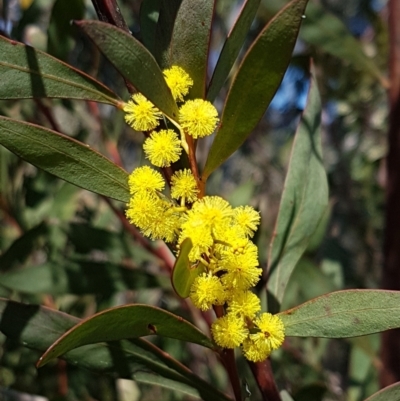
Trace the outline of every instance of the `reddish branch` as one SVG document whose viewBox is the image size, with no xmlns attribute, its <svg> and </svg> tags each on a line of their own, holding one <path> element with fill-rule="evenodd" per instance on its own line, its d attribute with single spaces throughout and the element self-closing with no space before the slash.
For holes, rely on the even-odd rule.
<svg viewBox="0 0 400 401">
<path fill-rule="evenodd" d="M 400 23 L 400 2 L 396 0 L 390 0 L 388 5 L 389 9 L 389 33 L 390 48 L 389 63 L 390 85 L 388 94 L 390 107 L 389 116 L 389 122 L 387 168 L 386 205 L 386 219 L 384 253 L 384 266 L 382 280 L 383 289 L 400 290 L 400 170 Z M 388 331 L 382 334 L 381 358 L 383 367 L 380 376 L 380 382 L 383 387 L 400 380 L 400 329 Z"/>
<path fill-rule="evenodd" d="M 277 387 L 274 378 L 270 363 L 268 359 L 264 361 L 257 363 L 249 362 L 249 365 L 256 380 L 258 386 L 260 390 L 264 401 L 282 401 Z"/>
</svg>

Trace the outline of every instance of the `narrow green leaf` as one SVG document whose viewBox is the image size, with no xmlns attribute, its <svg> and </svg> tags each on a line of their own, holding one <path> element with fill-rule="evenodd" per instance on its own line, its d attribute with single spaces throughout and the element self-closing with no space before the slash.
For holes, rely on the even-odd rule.
<svg viewBox="0 0 400 401">
<path fill-rule="evenodd" d="M 172 119 L 176 121 L 178 117 L 178 108 L 166 83 L 162 73 L 156 61 L 149 51 L 138 41 L 133 37 L 124 31 L 107 23 L 96 21 L 83 21 L 75 22 L 90 38 L 98 47 L 101 51 L 129 82 L 131 82 L 136 88 L 141 93 L 165 114 Z"/>
<path fill-rule="evenodd" d="M 36 49 L 0 36 L 0 99 L 42 98 L 46 97 L 88 100 L 111 104 L 118 106 L 121 101 L 118 96 L 105 86 L 82 72 Z"/>
<path fill-rule="evenodd" d="M 126 203 L 129 199 L 129 191 L 127 183 L 128 175 L 125 171 L 100 154 L 89 147 L 69 137 L 42 127 L 0 116 L 0 144 L 30 163 L 73 184 L 88 190 Z"/>
<path fill-rule="evenodd" d="M 393 384 L 384 388 L 371 396 L 364 401 L 393 401 L 400 400 L 400 382 L 397 382 Z"/>
<path fill-rule="evenodd" d="M 157 23 L 159 18 L 160 6 L 160 0 L 143 0 L 140 7 L 140 30 L 141 36 L 143 43 L 148 50 L 154 55 L 155 53 L 156 37 Z"/>
<path fill-rule="evenodd" d="M 345 290 L 331 293 L 314 299 L 296 307 L 280 313 L 279 315 L 285 326 L 285 332 L 286 336 L 313 337 L 342 338 L 366 335 L 400 327 L 400 292 L 396 291 L 374 290 Z"/>
<path fill-rule="evenodd" d="M 204 265 L 200 264 L 197 266 L 193 266 L 188 257 L 193 245 L 190 239 L 186 238 L 182 243 L 180 247 L 180 252 L 173 269 L 172 278 L 172 284 L 176 292 L 180 297 L 185 298 L 189 296 L 191 287 L 194 281 L 199 275 L 205 271 Z"/>
<path fill-rule="evenodd" d="M 208 53 L 210 40 L 212 20 L 215 0 L 202 0 L 194 5 L 192 0 L 182 0 L 175 20 L 170 49 L 171 54 L 170 59 L 171 65 L 177 65 L 183 68 L 190 76 L 194 82 L 189 94 L 190 98 L 205 98 L 206 82 L 208 58 Z"/>
<path fill-rule="evenodd" d="M 15 291 L 32 294 L 44 293 L 53 295 L 70 294 L 112 294 L 120 291 L 156 288 L 163 286 L 167 288 L 167 278 L 157 277 L 138 269 L 129 269 L 123 266 L 104 262 L 80 261 L 65 262 L 61 265 L 53 262 L 40 265 L 11 271 L 7 273 L 0 275 L 0 285 Z"/>
<path fill-rule="evenodd" d="M 71 20 L 77 19 L 81 19 L 84 17 L 85 7 L 83 0 L 70 0 L 66 3 L 65 0 L 56 0 L 52 8 L 48 31 L 48 40 L 47 49 L 48 53 L 64 61 L 68 61 L 69 52 L 71 51 L 74 44 L 74 33 L 77 28 L 71 25 Z"/>
<path fill-rule="evenodd" d="M 259 6 L 261 0 L 246 0 L 243 4 L 237 20 L 229 33 L 225 42 L 218 60 L 208 87 L 207 96 L 207 100 L 213 102 L 227 79 L 228 75 L 236 60 L 242 46 L 248 33 Z"/>
<path fill-rule="evenodd" d="M 115 377 L 130 379 L 143 383 L 152 384 L 206 399 L 230 401 L 230 398 L 219 392 L 194 374 L 189 374 L 181 369 L 181 363 L 174 364 L 174 360 L 152 344 L 142 339 L 104 344 L 87 345 L 67 353 L 62 357 L 69 363 L 96 373 L 113 375 Z M 0 299 L 0 331 L 8 338 L 18 341 L 28 348 L 40 351 L 44 351 L 65 332 L 81 321 L 77 318 L 48 308 L 35 305 L 27 305 L 11 301 Z"/>
<path fill-rule="evenodd" d="M 73 349 L 84 345 L 107 341 L 115 341 L 140 337 L 150 335 L 158 335 L 173 338 L 184 341 L 196 343 L 209 348 L 213 348 L 214 346 L 210 339 L 198 329 L 190 323 L 182 318 L 162 309 L 146 305 L 136 304 L 117 307 L 106 310 L 84 320 L 70 330 L 53 344 L 49 348 L 40 359 L 38 366 L 43 366 L 51 360 Z"/>
<path fill-rule="evenodd" d="M 313 77 L 311 81 L 307 105 L 295 136 L 287 175 L 281 201 L 275 229 L 270 247 L 268 272 L 269 270 L 269 277 L 267 289 L 277 302 L 281 303 L 290 277 L 299 259 L 306 249 L 311 238 L 318 226 L 328 204 L 328 188 L 327 179 L 322 160 L 320 120 L 321 107 L 317 85 Z"/>
<path fill-rule="evenodd" d="M 155 58 L 162 69 L 168 68 L 171 66 L 170 53 L 171 42 L 174 25 L 177 13 L 182 1 L 183 0 L 159 0 L 160 6 L 159 17 L 156 28 L 155 53 Z"/>
<path fill-rule="evenodd" d="M 210 174 L 241 146 L 260 120 L 282 81 L 284 74 L 289 63 L 302 19 L 307 0 L 293 0 L 277 14 L 260 33 L 246 54 L 237 72 L 227 97 L 222 115 L 221 122 L 207 159 L 203 174 L 203 180 L 207 179 Z"/>
</svg>

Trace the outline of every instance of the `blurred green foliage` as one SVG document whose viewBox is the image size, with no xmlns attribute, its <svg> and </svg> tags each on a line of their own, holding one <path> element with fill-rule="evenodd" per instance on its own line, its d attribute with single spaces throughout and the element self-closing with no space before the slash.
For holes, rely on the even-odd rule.
<svg viewBox="0 0 400 401">
<path fill-rule="evenodd" d="M 0 146 L 0 296 L 30 304 L 43 304 L 81 318 L 110 307 L 130 302 L 139 302 L 162 307 L 186 317 L 188 313 L 173 293 L 166 274 L 156 257 L 147 251 L 123 227 L 110 206 L 104 199 L 51 176 L 22 161 Z M 314 57 L 324 107 L 323 120 L 323 149 L 330 190 L 330 207 L 308 250 L 298 263 L 289 282 L 281 309 L 286 309 L 317 296 L 339 289 L 379 287 L 382 246 L 384 166 L 387 107 L 385 91 L 376 75 L 384 76 L 386 67 L 387 31 L 381 16 L 367 5 L 364 11 L 369 24 L 368 30 L 359 38 L 361 47 L 372 59 L 374 67 L 363 65 L 362 56 L 355 61 L 338 54 L 317 41 L 321 26 L 311 19 L 303 32 L 303 53 Z M 278 384 L 290 390 L 295 401 L 360 401 L 378 390 L 377 374 L 379 335 L 344 340 L 290 338 L 282 349 L 274 354 L 272 361 Z M 94 373 L 59 360 L 37 371 L 34 365 L 40 355 L 0 334 L 0 399 L 13 400 L 12 391 L 41 395 L 52 400 L 192 400 L 185 392 L 170 391 L 165 383 L 160 387 L 148 385 L 144 379 L 133 382 Z M 259 124 L 243 146 L 210 178 L 208 191 L 225 197 L 235 205 L 250 203 L 261 211 L 263 221 L 257 238 L 263 268 L 267 263 L 266 245 L 272 234 L 286 173 L 293 132 L 292 126 L 274 128 L 267 116 Z M 65 134 L 84 142 L 118 163 L 118 150 L 126 170 L 130 171 L 142 163 L 141 136 L 124 124 L 122 113 L 107 105 L 88 104 L 72 100 L 46 100 L 1 101 L 0 114 L 49 127 L 57 126 Z M 124 98 L 128 96 L 122 79 L 92 44 L 75 29 L 66 29 L 66 22 L 73 18 L 97 18 L 90 3 L 79 1 L 66 13 L 60 0 L 33 0 L 16 19 L 12 37 L 27 42 L 60 58 L 96 77 Z M 227 379 L 216 359 L 195 346 L 181 347 L 176 341 L 158 338 L 154 342 L 218 388 L 225 388 Z M 351 7 L 362 7 L 363 2 L 353 1 L 324 2 L 319 7 L 334 38 L 343 32 L 343 23 L 351 12 Z M 217 52 L 233 18 L 236 2 L 217 1 L 217 12 L 211 46 Z M 121 9 L 134 36 L 139 38 L 140 1 L 120 1 Z M 263 23 L 276 11 L 263 3 L 249 33 L 254 38 Z M 248 366 L 241 361 L 240 372 L 249 388 L 257 390 Z M 199 145 L 199 161 L 204 163 L 207 155 L 205 145 Z M 256 392 L 250 400 L 260 399 Z"/>
</svg>

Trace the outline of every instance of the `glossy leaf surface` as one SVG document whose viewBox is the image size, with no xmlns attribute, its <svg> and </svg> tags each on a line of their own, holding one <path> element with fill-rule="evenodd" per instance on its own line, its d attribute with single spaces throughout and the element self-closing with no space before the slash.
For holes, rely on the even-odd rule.
<svg viewBox="0 0 400 401">
<path fill-rule="evenodd" d="M 285 334 L 289 336 L 312 337 L 342 338 L 366 335 L 400 327 L 400 292 L 380 290 L 345 290 L 331 293 L 309 301 L 279 314 L 285 326 Z"/>
<path fill-rule="evenodd" d="M 84 345 L 107 341 L 115 341 L 140 337 L 155 334 L 184 341 L 196 343 L 209 348 L 214 348 L 213 344 L 209 338 L 189 322 L 178 316 L 159 308 L 146 305 L 136 304 L 121 306 L 106 310 L 84 320 L 69 331 L 54 343 L 43 355 L 39 362 L 39 366 L 42 366 L 52 359 L 57 357 L 73 349 Z"/>
<path fill-rule="evenodd" d="M 189 260 L 188 256 L 192 248 L 192 241 L 188 238 L 182 242 L 180 246 L 180 250 L 179 255 L 176 260 L 172 275 L 172 283 L 175 290 L 178 295 L 183 298 L 187 298 L 189 296 L 191 287 L 194 281 L 199 275 L 205 271 L 203 265 L 193 266 Z"/>
<path fill-rule="evenodd" d="M 213 102 L 218 94 L 227 78 L 229 73 L 235 62 L 242 46 L 248 33 L 260 3 L 260 0 L 246 0 L 243 5 L 239 15 L 234 25 L 228 35 L 221 52 L 213 73 L 207 92 L 207 100 Z"/>
<path fill-rule="evenodd" d="M 297 263 L 307 247 L 309 242 L 326 210 L 328 203 L 328 187 L 326 175 L 322 160 L 320 118 L 321 106 L 316 81 L 312 79 L 310 87 L 307 105 L 295 136 L 287 174 L 276 225 L 270 247 L 269 262 L 269 278 L 267 288 L 270 294 L 281 304 L 288 281 Z"/>
<path fill-rule="evenodd" d="M 178 117 L 178 108 L 166 83 L 162 73 L 156 61 L 149 51 L 137 40 L 126 32 L 109 24 L 97 21 L 77 21 L 76 23 L 90 38 L 98 47 L 101 51 L 126 79 L 133 84 L 133 86 L 165 114 L 175 121 Z"/>
<path fill-rule="evenodd" d="M 62 357 L 69 363 L 99 374 L 110 374 L 116 377 L 130 379 L 143 383 L 159 386 L 184 393 L 194 397 L 200 397 L 204 399 L 230 400 L 194 374 L 190 375 L 180 370 L 180 364 L 173 365 L 173 359 L 152 344 L 142 339 L 104 344 L 87 345 L 67 353 Z M 27 305 L 11 301 L 0 299 L 0 330 L 6 337 L 20 342 L 26 347 L 43 352 L 59 337 L 72 327 L 80 322 L 78 318 L 48 308 L 35 305 Z"/>
<path fill-rule="evenodd" d="M 214 6 L 214 0 L 203 0 L 198 2 L 194 5 L 193 0 L 182 0 L 182 1 L 177 13 L 173 30 L 170 51 L 170 61 L 171 65 L 177 65 L 183 68 L 190 76 L 194 82 L 189 94 L 190 98 L 205 98 L 205 92 L 209 43 L 210 42 L 211 28 Z"/>
<path fill-rule="evenodd" d="M 39 126 L 6 118 L 0 116 L 0 144 L 30 163 L 52 174 L 73 184 L 93 192 L 127 203 L 129 199 L 129 191 L 127 183 L 128 175 L 125 171 L 100 154 L 89 147 L 69 137 Z"/>
<path fill-rule="evenodd" d="M 204 180 L 231 155 L 241 146 L 260 120 L 282 81 L 286 69 L 289 63 L 296 40 L 307 0 L 293 0 L 277 14 L 261 32 L 246 54 L 233 81 L 227 97 L 221 118 L 221 122 L 207 159 L 203 174 Z"/>
<path fill-rule="evenodd" d="M 119 97 L 106 87 L 86 74 L 52 57 L 45 53 L 23 44 L 0 36 L 0 99 L 44 98 L 46 97 L 88 100 L 116 105 L 120 103 Z"/>
</svg>

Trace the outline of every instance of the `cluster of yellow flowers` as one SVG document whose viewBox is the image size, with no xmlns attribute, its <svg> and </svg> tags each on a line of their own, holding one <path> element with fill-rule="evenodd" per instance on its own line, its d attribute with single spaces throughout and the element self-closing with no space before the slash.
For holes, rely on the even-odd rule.
<svg viewBox="0 0 400 401">
<path fill-rule="evenodd" d="M 284 327 L 279 317 L 268 313 L 261 313 L 260 299 L 251 290 L 259 281 L 262 271 L 258 264 L 258 249 L 251 240 L 260 222 L 259 213 L 249 206 L 233 207 L 219 196 L 205 196 L 201 198 L 195 177 L 190 169 L 176 170 L 170 180 L 170 197 L 163 194 L 166 183 L 161 173 L 148 166 L 136 168 L 129 176 L 129 185 L 131 197 L 126 214 L 129 221 L 140 229 L 144 235 L 152 239 L 161 239 L 176 246 L 177 251 L 185 238 L 190 238 L 192 245 L 189 255 L 189 260 L 193 267 L 198 266 L 202 272 L 195 280 L 190 290 L 190 298 L 196 307 L 204 311 L 216 306 L 223 306 L 224 315 L 217 318 L 212 325 L 211 331 L 216 344 L 224 348 L 241 347 L 246 358 L 255 362 L 262 361 L 270 355 L 271 351 L 281 346 L 284 339 Z M 150 132 L 143 146 L 147 158 L 155 167 L 168 167 L 180 158 L 183 139 L 172 129 L 153 130 L 159 126 L 162 113 L 141 94 L 135 94 L 124 108 L 126 121 L 136 130 Z M 179 127 L 180 135 L 189 135 L 196 139 L 212 134 L 218 122 L 218 114 L 212 103 L 199 99 L 183 101 L 193 83 L 189 76 L 182 68 L 175 66 L 163 73 L 176 102 L 184 102 L 180 108 Z"/>
</svg>

